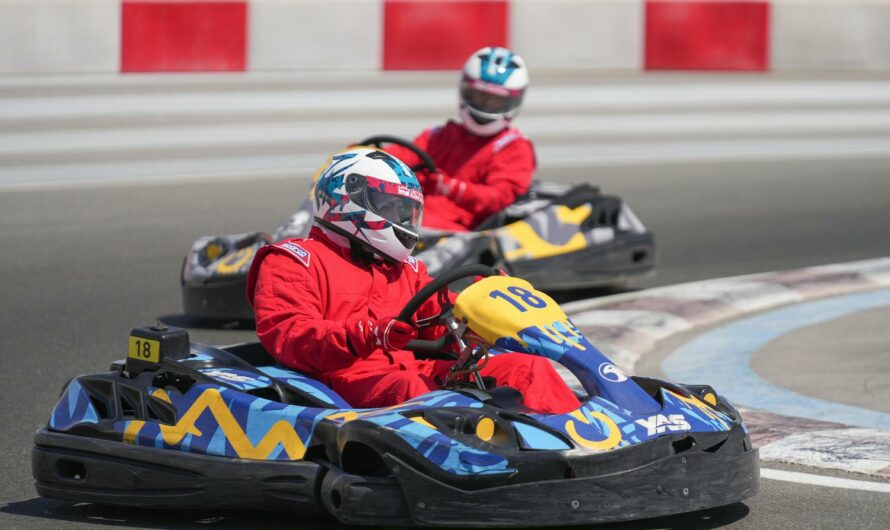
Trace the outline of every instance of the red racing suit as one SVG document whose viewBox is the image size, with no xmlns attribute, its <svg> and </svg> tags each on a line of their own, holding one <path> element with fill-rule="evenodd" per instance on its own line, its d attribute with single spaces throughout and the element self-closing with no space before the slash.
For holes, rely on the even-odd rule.
<svg viewBox="0 0 890 530">
<path fill-rule="evenodd" d="M 529 189 L 536 166 L 536 160 L 533 145 L 517 128 L 509 127 L 497 134 L 487 137 L 474 135 L 457 122 L 449 121 L 444 126 L 427 129 L 414 139 L 414 144 L 429 153 L 446 179 L 454 179 L 454 185 L 447 195 L 435 194 L 435 187 L 428 181 L 435 176 L 417 172 L 425 193 L 423 226 L 458 231 L 471 230 L 487 218 L 508 206 Z M 390 145 L 385 150 L 412 167 L 420 163 L 419 157 L 402 146 Z"/>
<path fill-rule="evenodd" d="M 359 319 L 366 321 L 397 315 L 411 297 L 431 280 L 422 262 L 411 258 L 403 264 L 394 265 L 382 262 L 366 265 L 353 261 L 349 250 L 332 241 L 316 226 L 305 239 L 294 239 L 264 247 L 255 257 L 248 276 L 247 296 L 255 310 L 257 333 L 262 344 L 279 363 L 322 381 L 357 408 L 389 406 L 440 388 L 440 382 L 454 361 L 416 360 L 410 351 L 387 352 L 378 348 L 364 358 L 356 356 L 349 343 L 350 328 Z M 493 377 L 499 386 L 511 386 L 524 394 L 526 407 L 542 412 L 561 413 L 579 408 L 579 403 L 547 359 L 521 354 L 501 354 L 491 358 L 482 371 L 483 376 Z M 433 297 L 417 312 L 418 319 L 439 314 L 442 300 Z M 428 327 L 421 330 L 420 338 L 434 338 L 444 331 Z"/>
</svg>

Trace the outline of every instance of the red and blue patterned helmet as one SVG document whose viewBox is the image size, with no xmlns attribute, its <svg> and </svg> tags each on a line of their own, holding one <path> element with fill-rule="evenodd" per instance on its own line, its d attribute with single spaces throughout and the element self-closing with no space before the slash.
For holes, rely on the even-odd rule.
<svg viewBox="0 0 890 530">
<path fill-rule="evenodd" d="M 517 114 L 529 81 L 528 71 L 522 58 L 506 48 L 494 47 L 485 47 L 472 54 L 465 64 L 460 85 L 461 117 L 465 126 L 473 133 L 482 136 L 489 136 L 497 133 L 504 129 L 512 118 Z"/>
<path fill-rule="evenodd" d="M 403 262 L 410 256 L 418 240 L 423 208 L 423 197 L 420 185 L 413 171 L 401 161 L 384 151 L 365 147 L 358 147 L 333 155 L 320 170 L 314 186 L 314 198 L 315 218 L 319 223 L 368 247 L 381 256 L 397 262 Z"/>
</svg>

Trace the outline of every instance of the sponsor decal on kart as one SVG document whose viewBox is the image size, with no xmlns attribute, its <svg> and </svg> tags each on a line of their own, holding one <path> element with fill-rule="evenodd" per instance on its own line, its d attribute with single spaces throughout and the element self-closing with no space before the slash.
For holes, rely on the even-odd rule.
<svg viewBox="0 0 890 530">
<path fill-rule="evenodd" d="M 604 380 L 617 383 L 623 382 L 628 380 L 628 375 L 619 368 L 613 364 L 607 362 L 601 364 L 598 369 L 599 373 Z"/>
<path fill-rule="evenodd" d="M 662 434 L 668 431 L 674 432 L 683 431 L 689 431 L 692 427 L 682 414 L 671 414 L 666 416 L 662 414 L 657 414 L 644 419 L 639 419 L 634 422 L 639 425 L 645 427 L 649 436 L 657 434 Z"/>
</svg>

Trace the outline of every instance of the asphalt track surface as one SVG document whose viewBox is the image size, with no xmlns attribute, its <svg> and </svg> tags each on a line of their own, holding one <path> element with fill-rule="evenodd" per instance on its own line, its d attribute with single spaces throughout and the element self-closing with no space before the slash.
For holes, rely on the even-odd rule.
<svg viewBox="0 0 890 530">
<path fill-rule="evenodd" d="M 72 506 L 35 497 L 29 466 L 31 436 L 45 421 L 63 383 L 74 374 L 104 369 L 110 360 L 123 357 L 129 328 L 163 319 L 190 324 L 179 316 L 178 266 L 192 241 L 200 235 L 275 228 L 306 193 L 306 180 L 293 178 L 245 182 L 136 184 L 4 192 L 0 194 L 0 272 L 2 279 L 0 338 L 0 385 L 4 406 L 0 408 L 2 467 L 0 528 L 56 528 L 62 523 L 75 528 L 137 527 L 154 528 L 200 528 L 255 527 L 260 516 L 264 527 L 331 527 L 331 520 L 297 521 L 292 515 L 244 513 L 160 513 Z M 564 181 L 595 180 L 606 190 L 623 196 L 658 236 L 659 274 L 636 285 L 647 286 L 883 256 L 890 247 L 890 182 L 886 160 L 818 162 L 735 162 L 715 167 L 698 164 L 607 169 L 594 174 L 567 170 L 544 172 L 541 178 Z M 841 522 L 851 528 L 880 528 L 890 515 L 886 494 L 837 489 L 763 480 L 761 494 L 749 501 L 719 510 L 615 526 L 619 528 L 708 528 L 729 525 L 739 528 L 834 528 Z M 191 328 L 192 339 L 216 344 L 251 339 L 251 330 Z"/>
<path fill-rule="evenodd" d="M 890 340 L 890 309 L 883 308 L 863 311 L 816 326 L 805 327 L 775 339 L 752 355 L 751 366 L 756 373 L 769 382 L 781 387 L 807 396 L 883 412 L 890 412 Z M 809 359 L 805 364 L 798 361 L 803 357 Z M 819 381 L 818 388 L 814 388 L 813 381 Z"/>
</svg>

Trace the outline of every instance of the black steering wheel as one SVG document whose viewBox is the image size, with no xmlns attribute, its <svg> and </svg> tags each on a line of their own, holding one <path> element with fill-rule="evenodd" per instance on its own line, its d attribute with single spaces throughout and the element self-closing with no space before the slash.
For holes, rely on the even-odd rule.
<svg viewBox="0 0 890 530">
<path fill-rule="evenodd" d="M 406 148 L 416 155 L 421 159 L 421 163 L 411 167 L 414 172 L 423 169 L 427 170 L 431 173 L 436 173 L 438 170 L 433 158 L 424 150 L 412 143 L 399 137 L 386 135 L 375 135 L 365 139 L 358 144 L 382 148 L 383 144 L 395 144 Z"/>
<path fill-rule="evenodd" d="M 481 276 L 485 277 L 499 275 L 495 269 L 481 264 L 470 264 L 450 270 L 436 277 L 411 298 L 396 318 L 416 325 L 413 316 L 421 306 L 441 289 L 455 281 L 469 277 Z M 452 337 L 450 333 L 435 340 L 427 340 L 413 339 L 407 344 L 406 349 L 417 353 L 435 354 L 442 351 Z M 443 312 L 433 318 L 441 320 L 445 316 L 450 315 L 453 308 L 449 307 L 443 308 Z"/>
</svg>

